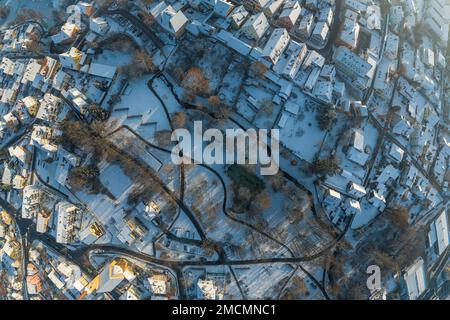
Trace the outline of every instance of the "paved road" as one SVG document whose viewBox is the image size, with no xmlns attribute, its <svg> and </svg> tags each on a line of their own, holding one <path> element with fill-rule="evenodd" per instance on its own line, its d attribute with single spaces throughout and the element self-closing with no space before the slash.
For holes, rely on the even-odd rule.
<svg viewBox="0 0 450 320">
<path fill-rule="evenodd" d="M 189 261 L 167 260 L 159 259 L 147 254 L 133 251 L 128 248 L 106 244 L 104 245 L 91 245 L 91 246 L 79 249 L 72 254 L 78 257 L 82 257 L 94 251 L 112 254 L 121 254 L 127 256 L 129 256 L 148 263 L 153 263 L 172 268 L 178 268 L 188 266 L 207 266 L 228 265 L 232 266 L 241 265 L 246 265 L 272 263 L 295 263 L 312 261 L 324 255 L 338 243 L 345 235 L 352 223 L 354 216 L 351 216 L 347 225 L 343 233 L 337 238 L 320 251 L 314 254 L 308 256 L 290 257 L 279 257 L 242 260 L 229 260 L 224 257 L 219 257 L 219 259 L 214 261 Z"/>
</svg>

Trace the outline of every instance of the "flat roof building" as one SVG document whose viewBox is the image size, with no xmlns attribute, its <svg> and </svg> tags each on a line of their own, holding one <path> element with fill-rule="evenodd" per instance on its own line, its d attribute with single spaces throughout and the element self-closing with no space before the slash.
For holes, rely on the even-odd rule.
<svg viewBox="0 0 450 320">
<path fill-rule="evenodd" d="M 293 28 L 301 14 L 302 9 L 298 1 L 294 0 L 289 0 L 284 3 L 283 9 L 278 19 L 279 20 L 279 24 L 289 30 Z"/>
<path fill-rule="evenodd" d="M 241 29 L 241 31 L 246 37 L 257 41 L 260 40 L 269 28 L 269 23 L 265 15 L 262 12 L 257 14 L 250 17 L 246 22 Z"/>
<path fill-rule="evenodd" d="M 263 53 L 263 58 L 274 64 L 276 64 L 282 54 L 288 45 L 290 40 L 290 37 L 286 29 L 282 28 L 276 28 L 272 33 L 269 39 L 264 48 Z"/>
</svg>

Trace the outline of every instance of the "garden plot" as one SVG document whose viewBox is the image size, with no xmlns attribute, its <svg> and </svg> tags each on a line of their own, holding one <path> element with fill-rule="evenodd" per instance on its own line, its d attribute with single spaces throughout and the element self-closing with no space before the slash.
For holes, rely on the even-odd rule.
<svg viewBox="0 0 450 320">
<path fill-rule="evenodd" d="M 218 95 L 219 99 L 227 106 L 234 106 L 235 103 L 240 91 L 240 87 L 244 79 L 245 75 L 245 71 L 242 66 L 242 62 L 233 62 L 229 67 L 227 72 L 223 79 Z"/>
<path fill-rule="evenodd" d="M 179 237 L 197 240 L 201 240 L 201 239 L 194 226 L 191 221 L 181 208 L 180 210 L 179 208 L 179 214 L 176 220 L 173 224 L 171 228 L 171 230 L 175 235 Z"/>
<path fill-rule="evenodd" d="M 323 300 L 324 298 L 323 294 L 320 290 L 304 272 L 298 267 L 293 273 L 280 296 L 281 299 L 292 300 Z M 308 265 L 302 264 L 305 269 L 309 272 L 312 272 L 316 279 L 320 279 L 323 271 L 319 268 L 315 268 L 316 274 L 314 274 L 313 270 L 308 270 Z"/>
<path fill-rule="evenodd" d="M 103 168 L 100 175 L 100 180 L 103 186 L 107 188 L 116 199 L 120 199 L 129 192 L 132 187 L 132 182 L 129 177 L 124 174 L 120 166 L 110 164 Z"/>
<path fill-rule="evenodd" d="M 110 119 L 110 122 L 115 124 L 117 126 L 126 125 L 135 131 L 148 141 L 153 141 L 155 131 L 167 130 L 170 128 L 168 120 L 164 111 L 163 107 L 157 98 L 146 85 L 150 77 L 144 77 L 137 80 L 129 82 L 129 83 L 123 95 L 118 103 L 113 107 Z"/>
<path fill-rule="evenodd" d="M 316 111 L 300 111 L 297 116 L 290 114 L 288 114 L 283 111 L 287 118 L 286 122 L 282 128 L 280 128 L 280 142 L 287 148 L 302 159 L 311 163 L 313 162 L 315 156 L 319 150 L 327 133 L 323 131 L 318 127 L 316 119 L 317 113 Z"/>
<path fill-rule="evenodd" d="M 208 97 L 216 94 L 224 76 L 228 68 L 228 64 L 223 62 L 232 61 L 231 51 L 220 43 L 213 43 L 207 40 L 203 41 L 185 39 L 178 47 L 174 54 L 169 59 L 167 66 L 168 73 L 177 81 L 180 83 L 183 79 L 189 70 L 195 67 L 200 69 L 208 84 L 208 89 L 204 92 L 200 92 L 201 96 Z"/>
<path fill-rule="evenodd" d="M 267 232 L 286 245 L 297 255 L 311 255 L 324 247 L 332 240 L 316 221 L 316 218 L 311 210 L 312 203 L 308 193 L 298 188 L 290 182 L 285 182 L 281 192 L 266 191 L 262 193 L 256 198 L 258 209 L 262 214 L 256 225 Z M 270 196 L 270 202 L 265 198 Z"/>
<path fill-rule="evenodd" d="M 279 119 L 278 126 L 280 129 L 280 142 L 287 148 L 302 159 L 312 163 L 314 158 L 319 150 L 326 135 L 326 132 L 321 130 L 318 126 L 316 118 L 317 116 L 317 103 L 313 101 L 307 96 L 297 89 L 286 103 Z"/>
</svg>

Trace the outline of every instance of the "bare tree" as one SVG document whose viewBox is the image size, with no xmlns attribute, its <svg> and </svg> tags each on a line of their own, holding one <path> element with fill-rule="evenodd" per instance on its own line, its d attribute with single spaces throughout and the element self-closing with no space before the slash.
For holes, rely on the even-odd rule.
<svg viewBox="0 0 450 320">
<path fill-rule="evenodd" d="M 143 49 L 138 49 L 134 51 L 133 58 L 134 63 L 138 65 L 144 72 L 145 73 L 153 72 L 156 68 L 153 62 L 152 56 L 149 54 Z"/>
<path fill-rule="evenodd" d="M 176 128 L 180 128 L 185 127 L 186 121 L 187 116 L 185 112 L 175 112 L 172 116 L 172 120 L 173 124 Z"/>
<path fill-rule="evenodd" d="M 260 78 L 264 78 L 265 74 L 268 70 L 268 68 L 262 63 L 258 61 L 254 61 L 251 65 L 250 67 L 250 71 L 255 77 Z"/>
<path fill-rule="evenodd" d="M 198 67 L 191 67 L 186 74 L 183 79 L 181 85 L 188 91 L 195 95 L 199 95 L 206 94 L 209 89 L 209 82 L 204 75 L 203 71 Z"/>
</svg>

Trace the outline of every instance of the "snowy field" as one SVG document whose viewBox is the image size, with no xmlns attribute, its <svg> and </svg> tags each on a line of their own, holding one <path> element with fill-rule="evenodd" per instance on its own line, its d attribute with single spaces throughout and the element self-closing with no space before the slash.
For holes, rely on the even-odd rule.
<svg viewBox="0 0 450 320">
<path fill-rule="evenodd" d="M 110 122 L 117 124 L 115 126 L 126 125 L 133 129 L 145 139 L 149 141 L 153 141 L 153 137 L 155 132 L 169 129 L 169 123 L 162 105 L 155 95 L 151 92 L 147 85 L 147 83 L 150 77 L 143 77 L 138 80 L 130 81 L 122 96 L 121 101 L 114 105 L 111 116 Z"/>
<path fill-rule="evenodd" d="M 316 112 L 312 111 L 305 111 L 296 116 L 289 114 L 287 121 L 284 127 L 280 129 L 280 142 L 284 145 L 299 157 L 309 162 L 313 162 L 315 155 L 319 150 L 326 133 L 318 128 L 316 118 Z"/>
</svg>

